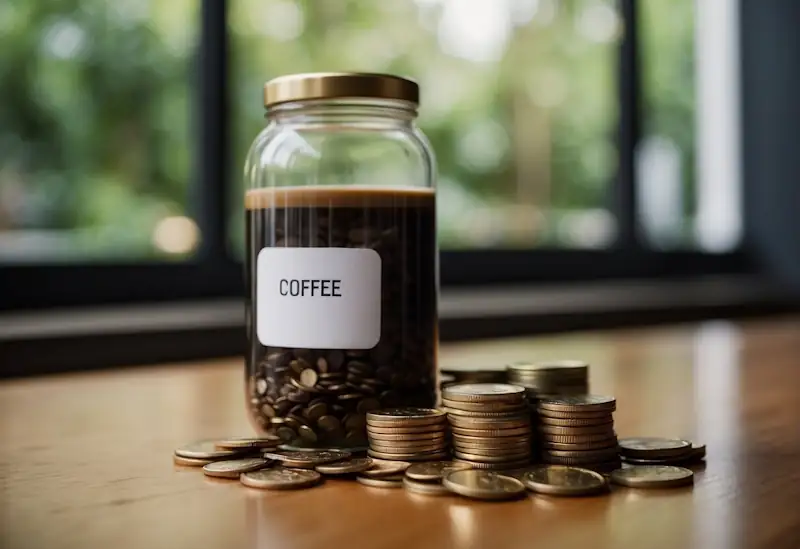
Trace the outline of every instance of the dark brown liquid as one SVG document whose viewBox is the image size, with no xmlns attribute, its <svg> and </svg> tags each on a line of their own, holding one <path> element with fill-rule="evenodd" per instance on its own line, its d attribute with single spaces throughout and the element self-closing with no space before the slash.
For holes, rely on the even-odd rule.
<svg viewBox="0 0 800 549">
<path fill-rule="evenodd" d="M 434 406 L 436 399 L 436 251 L 435 196 L 432 191 L 408 189 L 330 189 L 318 188 L 269 189 L 249 191 L 245 199 L 247 237 L 246 260 L 246 307 L 249 350 L 247 357 L 248 387 L 252 415 L 260 427 L 278 433 L 285 441 L 305 445 L 337 445 L 356 446 L 365 444 L 365 413 L 372 409 L 400 406 Z M 379 343 L 373 349 L 304 349 L 262 346 L 256 336 L 257 316 L 256 260 L 259 252 L 264 247 L 317 247 L 372 248 L 381 256 L 381 333 Z M 312 388 L 300 383 L 300 374 L 311 368 L 318 379 Z"/>
</svg>

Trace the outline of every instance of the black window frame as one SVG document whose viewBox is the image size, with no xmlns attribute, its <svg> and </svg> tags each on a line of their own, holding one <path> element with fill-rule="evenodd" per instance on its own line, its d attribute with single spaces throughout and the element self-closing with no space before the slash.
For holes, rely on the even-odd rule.
<svg viewBox="0 0 800 549">
<path fill-rule="evenodd" d="M 202 240 L 198 253 L 190 260 L 178 263 L 128 262 L 77 264 L 49 263 L 0 265 L 0 310 L 12 310 L 141 302 L 176 301 L 243 295 L 243 267 L 231 254 L 227 233 L 231 194 L 228 190 L 230 174 L 229 82 L 228 78 L 229 46 L 225 0 L 202 0 L 200 43 L 197 57 L 198 91 L 195 102 L 194 115 L 199 131 L 192 177 L 190 206 L 201 229 Z M 619 0 L 619 6 L 625 32 L 619 48 L 618 71 L 620 120 L 618 129 L 619 173 L 614 183 L 610 203 L 618 223 L 617 241 L 610 249 L 593 251 L 562 249 L 490 249 L 441 252 L 441 282 L 443 286 L 554 282 L 577 282 L 583 280 L 661 278 L 731 273 L 753 273 L 757 269 L 745 242 L 737 249 L 729 253 L 713 254 L 696 251 L 656 251 L 647 249 L 641 241 L 636 211 L 635 148 L 641 133 L 641 108 L 637 0 Z"/>
</svg>

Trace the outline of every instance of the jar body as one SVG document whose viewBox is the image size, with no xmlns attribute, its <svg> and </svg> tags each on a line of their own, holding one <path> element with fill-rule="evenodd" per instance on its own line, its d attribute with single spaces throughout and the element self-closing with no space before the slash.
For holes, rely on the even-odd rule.
<svg viewBox="0 0 800 549">
<path fill-rule="evenodd" d="M 401 103 L 386 100 L 348 101 L 301 101 L 272 111 L 267 126 L 251 147 L 245 167 L 246 249 L 245 267 L 248 350 L 246 360 L 246 390 L 252 421 L 259 430 L 278 434 L 286 443 L 300 447 L 357 447 L 366 445 L 366 413 L 373 409 L 401 406 L 433 406 L 436 401 L 436 376 L 438 269 L 435 220 L 434 159 L 426 140 L 413 123 L 413 112 Z"/>
</svg>

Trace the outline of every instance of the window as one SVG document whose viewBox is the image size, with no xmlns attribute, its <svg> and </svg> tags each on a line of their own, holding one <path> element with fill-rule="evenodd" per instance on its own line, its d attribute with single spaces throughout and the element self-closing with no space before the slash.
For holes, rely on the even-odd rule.
<svg viewBox="0 0 800 549">
<path fill-rule="evenodd" d="M 367 70 L 399 73 L 417 78 L 423 89 L 420 123 L 435 145 L 439 162 L 441 268 L 443 284 L 582 280 L 606 277 L 653 277 L 749 269 L 739 248 L 737 204 L 723 207 L 727 225 L 718 223 L 720 208 L 707 208 L 717 178 L 703 166 L 719 167 L 720 151 L 702 148 L 717 120 L 695 116 L 694 106 L 708 91 L 707 79 L 694 81 L 697 65 L 715 48 L 695 42 L 693 2 L 663 0 L 401 0 L 389 2 L 270 0 L 186 0 L 163 2 L 69 0 L 55 4 L 15 0 L 0 7 L 4 46 L 0 51 L 0 200 L 0 270 L 1 308 L 241 296 L 241 168 L 243 155 L 263 124 L 262 82 L 279 74 L 315 70 Z M 711 245 L 698 225 L 727 228 L 728 236 Z M 726 39 L 724 21 L 711 38 Z"/>
</svg>

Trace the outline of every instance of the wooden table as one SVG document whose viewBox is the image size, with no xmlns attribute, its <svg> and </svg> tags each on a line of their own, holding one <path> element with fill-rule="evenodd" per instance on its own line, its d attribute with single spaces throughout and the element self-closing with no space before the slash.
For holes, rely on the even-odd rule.
<svg viewBox="0 0 800 549">
<path fill-rule="evenodd" d="M 1 382 L 0 387 L 0 472 L 0 545 L 4 548 L 236 548 L 240 547 L 338 549 L 353 547 L 420 549 L 521 547 L 526 548 L 742 548 L 799 549 L 800 538 L 800 318 L 731 323 L 721 322 L 623 332 L 591 333 L 443 345 L 440 364 L 484 367 L 518 359 L 581 357 L 591 362 L 592 391 L 617 396 L 616 424 L 620 436 L 655 435 L 693 437 L 708 444 L 708 459 L 693 488 L 656 491 L 616 488 L 609 497 L 561 499 L 532 495 L 521 501 L 502 503 L 474 502 L 454 496 L 436 498 L 365 487 L 346 481 L 328 481 L 321 487 L 289 493 L 260 491 L 242 487 L 238 482 L 208 479 L 198 470 L 172 465 L 172 448 L 195 439 L 250 432 L 243 405 L 243 367 L 239 359 L 188 365 L 174 365 Z"/>
</svg>

